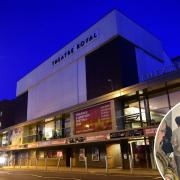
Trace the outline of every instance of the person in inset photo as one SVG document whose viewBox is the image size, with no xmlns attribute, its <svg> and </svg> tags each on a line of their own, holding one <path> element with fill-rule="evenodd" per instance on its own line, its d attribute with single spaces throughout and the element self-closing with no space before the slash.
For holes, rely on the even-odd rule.
<svg viewBox="0 0 180 180">
<path fill-rule="evenodd" d="M 162 149 L 165 153 L 165 154 L 169 156 L 170 154 L 174 152 L 173 149 L 172 142 L 171 144 L 172 134 L 172 130 L 167 124 L 166 126 L 166 130 L 164 138 L 163 136 Z"/>
<path fill-rule="evenodd" d="M 173 147 L 174 151 L 174 155 L 177 169 L 177 173 L 180 180 L 180 116 L 177 116 L 175 119 L 176 125 L 177 123 L 177 127 L 172 133 L 172 140 L 171 140 Z"/>
<path fill-rule="evenodd" d="M 176 173 L 176 169 L 172 166 L 171 160 L 163 150 L 162 148 L 163 146 L 163 141 L 166 133 L 166 129 L 168 129 L 165 121 L 163 122 L 162 122 L 157 133 L 156 140 L 156 144 L 155 149 L 157 165 L 159 169 L 160 173 L 161 173 L 165 180 L 178 180 L 178 177 Z"/>
</svg>

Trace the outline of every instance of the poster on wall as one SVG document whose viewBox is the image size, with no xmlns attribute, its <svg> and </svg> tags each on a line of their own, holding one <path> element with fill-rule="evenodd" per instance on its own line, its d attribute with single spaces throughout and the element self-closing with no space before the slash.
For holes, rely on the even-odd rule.
<svg viewBox="0 0 180 180">
<path fill-rule="evenodd" d="M 22 143 L 22 135 L 23 131 L 22 127 L 17 127 L 19 128 L 15 128 L 12 133 L 12 138 L 11 136 L 12 140 L 12 145 L 21 145 Z"/>
<path fill-rule="evenodd" d="M 108 103 L 101 104 L 97 106 L 91 107 L 74 113 L 75 125 L 75 134 L 80 134 L 94 132 L 102 131 L 107 130 L 111 130 L 112 128 L 112 121 L 111 104 L 110 102 L 106 102 Z"/>
<path fill-rule="evenodd" d="M 80 148 L 79 155 L 79 161 L 84 161 L 85 159 L 85 149 L 84 148 Z"/>
<path fill-rule="evenodd" d="M 45 155 L 45 152 L 43 151 L 39 151 L 39 157 L 38 155 L 39 159 L 44 159 Z"/>
<path fill-rule="evenodd" d="M 63 159 L 63 151 L 57 151 L 57 158 Z"/>
<path fill-rule="evenodd" d="M 51 139 L 53 136 L 54 123 L 52 120 L 51 122 L 47 122 L 45 125 L 44 132 L 45 130 L 45 136 L 46 140 Z"/>
<path fill-rule="evenodd" d="M 99 149 L 96 147 L 95 146 L 92 150 L 92 161 L 99 161 Z"/>
</svg>

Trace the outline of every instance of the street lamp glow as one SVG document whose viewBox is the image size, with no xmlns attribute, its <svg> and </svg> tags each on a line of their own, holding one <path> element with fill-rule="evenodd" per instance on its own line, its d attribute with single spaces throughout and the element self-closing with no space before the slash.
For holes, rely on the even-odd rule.
<svg viewBox="0 0 180 180">
<path fill-rule="evenodd" d="M 4 157 L 0 157 L 0 164 L 4 164 L 6 160 L 6 158 Z"/>
<path fill-rule="evenodd" d="M 86 124 L 85 127 L 88 128 L 91 126 L 88 124 Z"/>
</svg>

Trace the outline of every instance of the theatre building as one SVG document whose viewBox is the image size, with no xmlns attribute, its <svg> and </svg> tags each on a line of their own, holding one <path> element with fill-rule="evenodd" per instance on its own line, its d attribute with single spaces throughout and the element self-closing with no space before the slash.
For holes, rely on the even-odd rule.
<svg viewBox="0 0 180 180">
<path fill-rule="evenodd" d="M 21 118 L 21 122 L 0 131 L 1 145 L 0 150 L 2 155 L 6 156 L 8 165 L 16 164 L 17 165 L 34 165 L 37 158 L 39 166 L 44 164 L 44 159 L 48 158 L 48 165 L 57 165 L 58 159 L 60 159 L 60 166 L 70 167 L 70 158 L 72 158 L 72 167 L 84 167 L 84 161 L 86 156 L 88 167 L 105 167 L 105 156 L 107 156 L 108 162 L 110 168 L 120 168 L 127 169 L 131 167 L 136 168 L 155 168 L 155 164 L 153 154 L 153 146 L 154 138 L 158 125 L 164 116 L 174 105 L 180 101 L 180 82 L 179 63 L 172 62 L 166 54 L 159 40 L 119 12 L 114 10 L 99 21 L 76 38 L 20 80 L 17 83 L 17 98 L 22 99 L 22 103 L 27 110 L 23 117 L 19 114 Z"/>
</svg>

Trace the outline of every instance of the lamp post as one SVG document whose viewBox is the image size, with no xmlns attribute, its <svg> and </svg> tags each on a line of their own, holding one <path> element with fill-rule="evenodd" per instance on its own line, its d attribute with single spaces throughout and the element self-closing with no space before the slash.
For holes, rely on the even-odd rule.
<svg viewBox="0 0 180 180">
<path fill-rule="evenodd" d="M 110 82 L 111 89 L 113 92 L 114 88 L 114 87 L 112 79 L 108 78 L 107 81 L 109 84 Z"/>
</svg>

